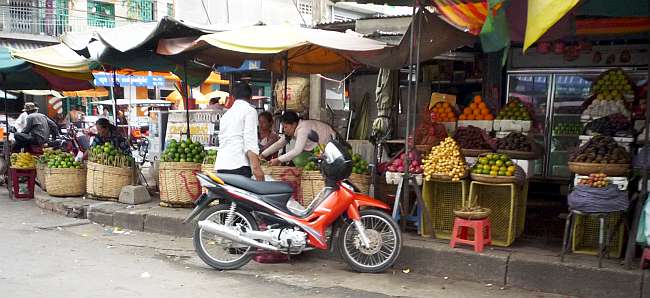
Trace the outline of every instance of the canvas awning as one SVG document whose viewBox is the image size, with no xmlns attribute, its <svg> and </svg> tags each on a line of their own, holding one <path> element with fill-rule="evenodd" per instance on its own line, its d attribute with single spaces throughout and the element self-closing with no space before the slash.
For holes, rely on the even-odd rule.
<svg viewBox="0 0 650 298">
<path fill-rule="evenodd" d="M 67 97 L 106 97 L 110 96 L 108 90 L 103 87 L 97 87 L 94 89 L 85 90 L 77 91 L 67 91 L 63 92 L 63 95 Z"/>
<path fill-rule="evenodd" d="M 384 43 L 360 37 L 356 35 L 316 29 L 303 28 L 287 25 L 276 25 L 274 26 L 254 26 L 241 29 L 205 35 L 198 38 L 164 39 L 159 42 L 158 53 L 165 55 L 180 55 L 186 53 L 212 64 L 238 67 L 246 60 L 261 60 L 277 72 L 281 70 L 282 54 L 287 53 L 290 72 L 299 73 L 331 73 L 352 71 L 355 62 L 353 56 L 359 54 L 371 56 L 386 47 Z"/>
<path fill-rule="evenodd" d="M 9 49 L 5 48 L 0 48 L 0 74 L 3 74 L 0 78 L 0 89 L 7 90 L 28 90 L 32 89 L 41 90 L 83 90 L 93 88 L 88 80 L 82 80 L 70 78 L 79 73 L 68 73 L 49 69 L 44 67 L 31 64 L 24 60 L 13 57 Z"/>
<path fill-rule="evenodd" d="M 409 32 L 406 33 L 397 47 L 387 45 L 386 43 L 361 37 L 355 34 L 304 28 L 286 25 L 277 26 L 255 26 L 242 29 L 205 35 L 198 38 L 161 39 L 157 51 L 163 55 L 192 55 L 211 64 L 239 67 L 244 60 L 260 60 L 274 72 L 281 72 L 284 55 L 288 55 L 289 73 L 347 73 L 361 64 L 379 67 L 398 69 L 408 64 L 409 48 Z M 437 55 L 474 42 L 475 37 L 458 29 L 425 10 L 421 10 L 418 14 L 422 25 L 420 44 L 421 60 L 429 60 Z"/>
<path fill-rule="evenodd" d="M 73 74 L 78 79 L 92 79 L 91 70 L 91 61 L 80 55 L 65 45 L 63 44 L 54 45 L 35 49 L 13 51 L 12 53 L 14 57 L 22 59 L 30 63 L 37 65 L 56 71 Z"/>
</svg>

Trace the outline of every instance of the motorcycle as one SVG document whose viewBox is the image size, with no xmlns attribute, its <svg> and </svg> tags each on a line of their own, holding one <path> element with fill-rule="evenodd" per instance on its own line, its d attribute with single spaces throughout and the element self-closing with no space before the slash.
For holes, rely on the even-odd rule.
<svg viewBox="0 0 650 298">
<path fill-rule="evenodd" d="M 194 230 L 193 241 L 196 252 L 205 263 L 219 270 L 234 270 L 246 265 L 256 253 L 268 251 L 286 254 L 290 257 L 308 250 L 317 249 L 327 250 L 337 247 L 341 256 L 353 270 L 366 273 L 382 272 L 393 265 L 400 253 L 402 242 L 401 233 L 396 223 L 388 213 L 390 207 L 384 203 L 361 193 L 352 183 L 346 180 L 351 175 L 352 159 L 347 149 L 337 141 L 331 141 L 325 147 L 320 159 L 321 171 L 325 179 L 325 186 L 307 208 L 303 207 L 292 196 L 293 190 L 288 184 L 281 182 L 259 182 L 238 175 L 203 173 L 197 175 L 204 192 L 195 202 L 196 207 L 183 222 L 188 223 L 198 216 L 198 221 Z M 217 199 L 221 204 L 210 206 Z"/>
</svg>

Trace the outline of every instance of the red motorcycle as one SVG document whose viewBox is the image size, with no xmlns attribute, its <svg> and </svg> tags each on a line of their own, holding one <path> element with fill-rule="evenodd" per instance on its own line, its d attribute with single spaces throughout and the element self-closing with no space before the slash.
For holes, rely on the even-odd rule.
<svg viewBox="0 0 650 298">
<path fill-rule="evenodd" d="M 184 222 L 189 222 L 198 215 L 198 222 L 195 227 L 193 240 L 196 252 L 205 263 L 217 269 L 227 270 L 240 268 L 249 262 L 255 253 L 270 251 L 293 255 L 312 249 L 327 249 L 335 243 L 342 257 L 357 272 L 381 272 L 392 266 L 399 255 L 402 243 L 400 230 L 395 222 L 388 214 L 389 205 L 361 193 L 347 180 L 352 170 L 352 161 L 347 149 L 340 143 L 332 140 L 325 148 L 320 161 L 320 166 L 326 185 L 306 209 L 292 198 L 293 189 L 287 184 L 280 182 L 258 182 L 242 176 L 222 174 L 198 174 L 198 178 L 205 191 L 195 202 L 196 206 Z M 209 207 L 210 203 L 218 199 L 221 204 Z"/>
</svg>

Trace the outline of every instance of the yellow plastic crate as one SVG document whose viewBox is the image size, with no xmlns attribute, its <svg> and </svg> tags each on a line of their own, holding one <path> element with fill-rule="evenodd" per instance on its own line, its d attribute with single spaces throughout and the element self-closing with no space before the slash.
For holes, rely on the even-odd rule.
<svg viewBox="0 0 650 298">
<path fill-rule="evenodd" d="M 574 215 L 572 245 L 572 251 L 577 254 L 594 255 L 594 256 L 598 255 L 599 225 L 598 217 L 581 215 Z M 610 215 L 606 221 L 607 229 L 615 229 L 611 231 L 614 233 L 608 246 L 609 257 L 616 258 L 620 258 L 623 250 L 624 234 L 624 225 L 621 223 L 617 229 L 616 225 L 622 216 L 620 212 L 615 214 Z"/>
<path fill-rule="evenodd" d="M 492 244 L 496 246 L 509 246 L 513 243 L 516 236 L 518 223 L 522 219 L 518 215 L 520 206 L 519 201 L 519 193 L 515 184 L 494 184 L 472 181 L 470 185 L 469 197 L 473 199 L 474 195 L 478 195 L 477 201 L 479 206 L 491 209 L 491 213 L 489 217 L 491 226 L 491 234 Z"/>
<path fill-rule="evenodd" d="M 528 190 L 529 184 L 527 180 L 522 188 L 518 193 L 517 215 L 516 237 L 520 237 L 523 233 L 525 225 L 526 215 L 526 210 L 528 194 Z"/>
<path fill-rule="evenodd" d="M 422 194 L 424 202 L 430 212 L 432 223 L 428 223 L 425 216 L 421 214 L 421 227 L 420 232 L 423 237 L 427 237 L 432 235 L 432 230 L 436 238 L 441 239 L 450 239 L 451 234 L 453 227 L 454 216 L 453 211 L 461 208 L 462 202 L 467 196 L 467 190 L 468 180 L 455 181 L 457 182 L 447 181 L 425 181 L 423 184 Z"/>
</svg>

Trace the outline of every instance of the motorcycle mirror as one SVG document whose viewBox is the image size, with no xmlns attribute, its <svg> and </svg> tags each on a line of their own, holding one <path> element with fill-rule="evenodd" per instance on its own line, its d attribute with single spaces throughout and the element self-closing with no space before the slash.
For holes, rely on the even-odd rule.
<svg viewBox="0 0 650 298">
<path fill-rule="evenodd" d="M 317 132 L 313 130 L 311 130 L 308 135 L 308 139 L 313 142 L 315 143 L 319 143 L 319 136 Z"/>
</svg>

